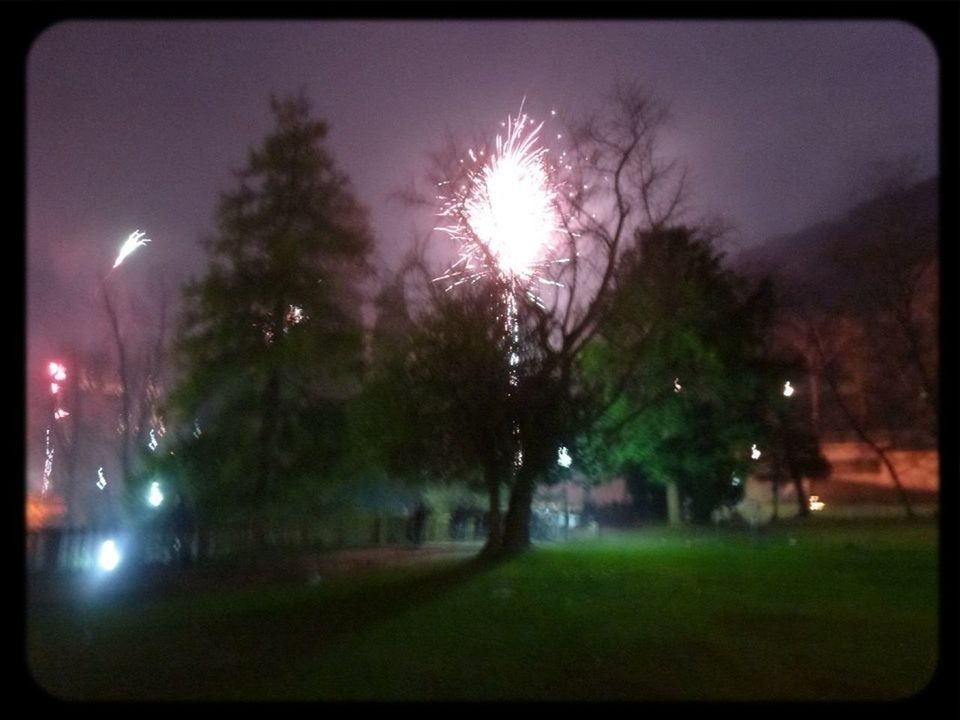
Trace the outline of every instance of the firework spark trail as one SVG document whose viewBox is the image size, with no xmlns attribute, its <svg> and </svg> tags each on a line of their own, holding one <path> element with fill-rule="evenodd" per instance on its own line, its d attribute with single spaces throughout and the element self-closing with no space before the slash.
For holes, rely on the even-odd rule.
<svg viewBox="0 0 960 720">
<path fill-rule="evenodd" d="M 54 449 L 50 437 L 50 429 L 47 427 L 46 434 L 45 461 L 44 465 L 43 480 L 41 491 L 41 495 L 45 495 L 49 488 L 53 465 Z"/>
<path fill-rule="evenodd" d="M 127 239 L 122 245 L 117 258 L 112 269 L 117 267 L 132 253 L 139 247 L 143 246 L 152 240 L 148 238 L 144 238 L 145 232 L 137 230 L 129 235 Z"/>
</svg>

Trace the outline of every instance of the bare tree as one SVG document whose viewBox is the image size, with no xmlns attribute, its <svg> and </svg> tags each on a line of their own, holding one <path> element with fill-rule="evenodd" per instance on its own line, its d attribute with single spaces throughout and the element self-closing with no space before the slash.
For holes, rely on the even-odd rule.
<svg viewBox="0 0 960 720">
<path fill-rule="evenodd" d="M 500 478 L 491 479 L 491 503 L 497 502 L 499 486 L 509 487 L 510 497 L 500 547 L 506 551 L 520 550 L 529 544 L 530 514 L 535 483 L 553 467 L 559 444 L 571 444 L 572 436 L 596 414 L 594 404 L 585 402 L 585 388 L 577 386 L 576 362 L 589 342 L 594 338 L 615 291 L 619 269 L 625 252 L 635 244 L 639 232 L 659 229 L 678 219 L 684 187 L 684 171 L 677 161 L 664 159 L 659 152 L 659 136 L 667 120 L 667 111 L 640 85 L 624 84 L 616 87 L 607 109 L 570 128 L 565 134 L 572 139 L 569 149 L 555 159 L 553 170 L 559 189 L 556 205 L 561 240 L 539 267 L 538 288 L 522 286 L 516 294 L 520 342 L 517 386 L 513 393 L 514 415 L 522 460 Z M 433 186 L 464 184 L 468 172 L 456 145 L 449 137 L 445 149 L 434 157 Z M 494 250 L 475 237 L 490 269 L 497 266 Z M 451 221 L 469 229 L 467 219 L 454 210 Z M 516 279 L 493 273 L 506 290 Z"/>
</svg>

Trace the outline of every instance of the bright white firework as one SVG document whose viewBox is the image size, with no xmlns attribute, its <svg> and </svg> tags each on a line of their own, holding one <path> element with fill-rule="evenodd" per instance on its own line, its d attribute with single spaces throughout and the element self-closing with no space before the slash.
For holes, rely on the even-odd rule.
<svg viewBox="0 0 960 720">
<path fill-rule="evenodd" d="M 783 396 L 790 397 L 794 393 L 794 389 L 791 385 L 790 381 L 786 381 L 784 385 L 783 392 Z"/>
<path fill-rule="evenodd" d="M 466 181 L 452 197 L 445 198 L 446 204 L 439 215 L 455 220 L 454 224 L 439 228 L 461 243 L 461 256 L 448 273 L 439 279 L 455 279 L 454 285 L 467 280 L 475 280 L 493 271 L 515 279 L 530 280 L 543 262 L 544 251 L 560 228 L 555 207 L 556 190 L 549 178 L 544 159 L 547 149 L 537 144 L 543 123 L 535 127 L 525 114 L 506 121 L 506 134 L 496 136 L 496 149 L 481 167 L 468 173 Z M 476 162 L 477 156 L 470 150 L 471 159 Z"/>
<path fill-rule="evenodd" d="M 156 451 L 158 444 L 155 433 L 154 429 L 151 428 L 149 431 L 149 440 L 147 444 L 149 449 L 152 451 Z"/>
<path fill-rule="evenodd" d="M 557 464 L 564 468 L 569 468 L 572 463 L 572 459 L 566 447 L 565 446 L 561 446 L 558 451 L 558 455 Z"/>
<path fill-rule="evenodd" d="M 99 489 L 102 490 L 107 486 L 107 482 L 103 473 L 103 469 L 102 466 L 98 468 L 98 480 L 96 484 Z"/>
<path fill-rule="evenodd" d="M 751 458 L 755 460 L 759 459 L 761 456 L 761 452 L 754 443 L 751 448 Z"/>
<path fill-rule="evenodd" d="M 63 408 L 58 408 L 54 414 L 54 419 L 61 419 L 65 417 L 69 416 L 69 412 L 62 409 Z"/>
<path fill-rule="evenodd" d="M 121 247 L 117 258 L 113 266 L 114 269 L 119 266 L 123 261 L 127 257 L 139 247 L 143 246 L 151 240 L 148 238 L 144 238 L 145 232 L 137 230 L 130 235 Z"/>
</svg>

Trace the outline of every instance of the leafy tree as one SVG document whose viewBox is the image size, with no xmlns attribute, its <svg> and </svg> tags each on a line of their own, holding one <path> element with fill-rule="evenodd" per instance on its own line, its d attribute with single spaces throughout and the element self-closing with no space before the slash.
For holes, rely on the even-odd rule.
<svg viewBox="0 0 960 720">
<path fill-rule="evenodd" d="M 250 153 L 246 167 L 234 174 L 238 185 L 220 198 L 216 234 L 202 241 L 211 261 L 206 276 L 187 285 L 176 348 L 180 380 L 172 400 L 186 431 L 177 453 L 195 500 L 208 510 L 235 511 L 255 520 L 261 541 L 264 536 L 263 520 L 291 504 L 302 508 L 315 497 L 317 477 L 334 474 L 341 458 L 346 399 L 356 393 L 362 360 L 362 329 L 355 288 L 365 272 L 372 243 L 365 213 L 323 142 L 329 131 L 326 122 L 312 118 L 304 95 L 270 101 L 277 127 Z"/>
<path fill-rule="evenodd" d="M 770 433 L 763 423 L 765 400 L 771 392 L 761 346 L 769 291 L 764 285 L 752 293 L 736 276 L 723 268 L 709 236 L 680 226 L 638 234 L 638 245 L 628 253 L 617 276 L 616 292 L 596 337 L 581 362 L 585 381 L 602 412 L 594 430 L 581 436 L 582 454 L 595 469 L 607 472 L 641 472 L 650 480 L 667 486 L 671 520 L 680 520 L 679 496 L 687 499 L 692 520 L 705 523 L 716 506 L 736 501 L 743 489 L 732 477 L 744 477 L 751 463 L 752 445 L 765 446 Z"/>
<path fill-rule="evenodd" d="M 394 446 L 392 456 L 393 468 L 423 473 L 432 478 L 471 480 L 487 493 L 490 514 L 488 548 L 494 551 L 500 544 L 502 482 L 513 462 L 515 444 L 511 425 L 516 399 L 510 395 L 510 374 L 503 343 L 503 301 L 495 284 L 482 282 L 472 286 L 463 286 L 449 293 L 434 292 L 429 306 L 418 317 L 404 354 L 387 377 L 397 407 L 406 408 L 398 420 L 407 430 L 401 443 Z"/>
</svg>

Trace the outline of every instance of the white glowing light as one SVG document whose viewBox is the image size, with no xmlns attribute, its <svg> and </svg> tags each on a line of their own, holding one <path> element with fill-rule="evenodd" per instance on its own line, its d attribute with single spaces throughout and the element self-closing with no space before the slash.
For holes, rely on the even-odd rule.
<svg viewBox="0 0 960 720">
<path fill-rule="evenodd" d="M 751 448 L 751 458 L 755 460 L 759 459 L 761 456 L 761 452 L 754 443 Z"/>
<path fill-rule="evenodd" d="M 98 480 L 96 484 L 99 489 L 102 490 L 106 487 L 107 483 L 103 473 L 103 469 L 102 466 L 98 468 Z"/>
<path fill-rule="evenodd" d="M 113 266 L 114 269 L 121 264 L 123 260 L 138 248 L 151 241 L 149 238 L 144 238 L 145 233 L 137 230 L 132 233 L 122 245 L 117 258 Z"/>
<path fill-rule="evenodd" d="M 558 455 L 557 464 L 565 468 L 569 468 L 572 463 L 572 459 L 568 452 L 567 448 L 564 446 L 559 447 Z"/>
<path fill-rule="evenodd" d="M 198 419 L 195 419 L 193 436 L 198 439 L 202 434 L 202 432 L 199 425 Z"/>
<path fill-rule="evenodd" d="M 118 565 L 121 559 L 119 551 L 114 540 L 108 539 L 101 544 L 98 556 L 98 563 L 100 568 L 108 572 L 113 571 Z"/>
<path fill-rule="evenodd" d="M 152 451 L 156 450 L 158 446 L 158 441 L 157 441 L 154 429 L 151 428 L 149 431 L 149 436 L 150 438 L 147 444 L 149 449 Z"/>
<path fill-rule="evenodd" d="M 679 393 L 681 391 L 682 387 L 680 383 L 679 382 L 678 378 L 675 378 L 673 388 L 675 393 Z"/>
<path fill-rule="evenodd" d="M 819 496 L 815 495 L 811 495 L 809 499 L 809 509 L 812 511 L 820 511 L 824 509 L 825 503 L 819 500 Z"/>
<path fill-rule="evenodd" d="M 783 392 L 783 396 L 790 397 L 794 393 L 794 389 L 791 385 L 790 381 L 786 381 L 784 385 Z"/>
<path fill-rule="evenodd" d="M 154 507 L 159 507 L 163 502 L 164 496 L 157 481 L 151 483 L 147 498 L 149 504 Z"/>
<path fill-rule="evenodd" d="M 742 479 L 739 477 L 733 474 L 732 479 L 732 485 L 734 486 L 738 486 L 742 483 Z"/>
<path fill-rule="evenodd" d="M 58 408 L 54 414 L 54 419 L 61 419 L 65 417 L 69 416 L 69 412 L 62 409 L 63 408 Z"/>
<path fill-rule="evenodd" d="M 66 378 L 66 373 L 65 366 L 62 364 L 54 362 L 49 362 L 48 369 L 49 373 L 53 380 L 60 381 L 64 381 Z"/>
<path fill-rule="evenodd" d="M 55 382 L 51 383 L 50 388 L 52 394 L 57 394 L 59 391 L 59 384 Z"/>
</svg>

